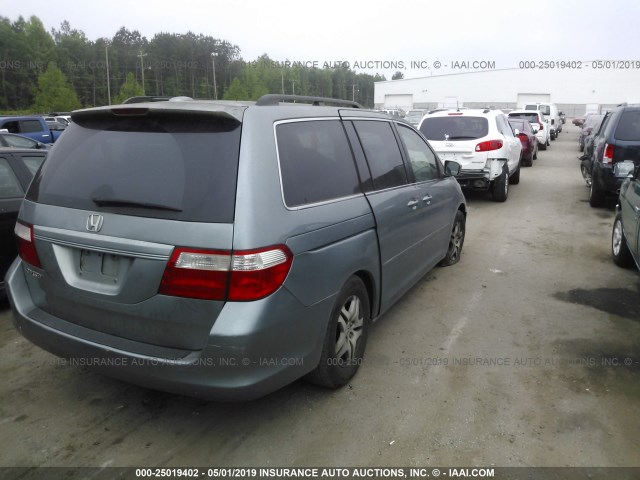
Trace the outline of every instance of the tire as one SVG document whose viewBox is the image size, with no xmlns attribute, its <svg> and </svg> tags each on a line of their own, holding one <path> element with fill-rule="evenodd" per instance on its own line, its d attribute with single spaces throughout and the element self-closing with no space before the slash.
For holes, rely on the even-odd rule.
<svg viewBox="0 0 640 480">
<path fill-rule="evenodd" d="M 518 163 L 517 169 L 511 176 L 509 181 L 512 185 L 516 185 L 519 184 L 520 180 L 521 164 L 521 162 Z"/>
<path fill-rule="evenodd" d="M 499 202 L 505 202 L 508 197 L 509 183 L 509 179 L 508 168 L 505 166 L 502 173 L 494 182 L 492 193 L 494 201 Z"/>
<path fill-rule="evenodd" d="M 526 158 L 526 160 L 523 163 L 524 166 L 531 167 L 533 166 L 534 155 L 533 151 L 527 160 Z"/>
<path fill-rule="evenodd" d="M 547 149 L 547 145 L 546 142 L 539 145 L 539 150 L 541 150 L 545 151 Z M 537 159 L 537 156 L 536 157 Z"/>
<path fill-rule="evenodd" d="M 550 140 L 551 139 L 547 139 L 546 144 L 547 148 L 548 147 L 551 145 Z"/>
<path fill-rule="evenodd" d="M 592 179 L 591 174 L 588 169 L 584 164 L 581 164 L 581 172 L 587 186 L 591 188 L 592 183 Z"/>
<path fill-rule="evenodd" d="M 466 218 L 463 212 L 459 210 L 456 213 L 454 221 L 448 249 L 446 256 L 442 259 L 438 265 L 444 267 L 456 264 L 460 259 L 465 237 L 466 229 Z"/>
<path fill-rule="evenodd" d="M 582 152 L 584 151 L 584 144 L 581 143 L 579 146 L 579 151 Z"/>
<path fill-rule="evenodd" d="M 551 131 L 550 136 L 551 141 L 555 141 L 557 134 L 552 132 Z"/>
<path fill-rule="evenodd" d="M 310 382 L 323 387 L 335 389 L 344 385 L 354 376 L 362 362 L 366 344 L 370 322 L 370 311 L 369 298 L 366 287 L 360 278 L 352 276 L 345 284 L 338 295 L 330 316 L 323 344 L 319 363 L 315 370 L 309 373 L 305 378 Z"/>
<path fill-rule="evenodd" d="M 533 154 L 532 160 L 537 160 L 539 147 L 538 146 L 536 141 L 536 143 L 535 150 Z"/>
<path fill-rule="evenodd" d="M 595 208 L 604 206 L 605 196 L 605 192 L 597 189 L 593 180 L 593 173 L 591 176 L 591 180 L 589 198 L 589 202 L 590 206 Z"/>
<path fill-rule="evenodd" d="M 619 266 L 625 268 L 631 267 L 634 263 L 633 258 L 629 250 L 624 234 L 620 213 L 618 213 L 615 218 L 612 234 L 612 258 L 614 263 Z"/>
</svg>

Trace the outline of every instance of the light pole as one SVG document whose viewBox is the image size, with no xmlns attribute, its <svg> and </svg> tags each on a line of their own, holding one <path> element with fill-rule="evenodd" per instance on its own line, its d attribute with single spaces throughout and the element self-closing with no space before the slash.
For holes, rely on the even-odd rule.
<svg viewBox="0 0 640 480">
<path fill-rule="evenodd" d="M 146 95 L 144 75 L 144 68 L 143 57 L 144 57 L 148 54 L 144 53 L 144 55 L 141 49 L 139 56 L 141 60 L 141 74 L 142 84 L 143 96 Z"/>
<path fill-rule="evenodd" d="M 214 91 L 214 99 L 217 100 L 217 88 L 216 81 L 215 64 L 215 60 L 216 56 L 215 52 L 211 52 L 212 62 L 213 77 Z"/>
<path fill-rule="evenodd" d="M 106 65 L 107 85 L 108 101 L 108 105 L 111 105 L 111 101 L 110 82 L 109 66 L 108 47 L 108 42 L 105 42 L 105 51 Z"/>
</svg>

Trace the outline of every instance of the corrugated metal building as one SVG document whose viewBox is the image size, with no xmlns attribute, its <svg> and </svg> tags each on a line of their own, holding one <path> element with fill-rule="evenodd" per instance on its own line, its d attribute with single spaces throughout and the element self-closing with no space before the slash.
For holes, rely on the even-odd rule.
<svg viewBox="0 0 640 480">
<path fill-rule="evenodd" d="M 587 104 L 597 104 L 603 110 L 624 102 L 640 103 L 640 61 L 637 68 L 614 68 L 628 65 L 609 65 L 610 68 L 592 68 L 597 65 L 592 62 L 581 62 L 583 69 L 510 69 L 436 75 L 424 77 L 380 82 L 375 83 L 374 103 L 376 108 L 436 108 L 444 103 L 457 103 L 471 109 L 492 106 L 498 108 L 519 108 L 524 102 L 545 101 L 554 103 L 569 116 L 583 115 Z"/>
</svg>

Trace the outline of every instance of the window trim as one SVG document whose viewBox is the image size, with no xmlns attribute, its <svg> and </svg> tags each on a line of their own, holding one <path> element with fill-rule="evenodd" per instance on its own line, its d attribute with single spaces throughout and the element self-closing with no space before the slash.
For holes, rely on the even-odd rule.
<svg viewBox="0 0 640 480">
<path fill-rule="evenodd" d="M 356 194 L 333 198 L 328 200 L 295 206 L 289 206 L 286 201 L 284 194 L 284 189 L 283 180 L 280 157 L 280 152 L 278 144 L 277 126 L 282 124 L 308 122 L 313 121 L 339 121 L 345 136 L 345 140 L 348 144 L 355 173 L 359 183 L 360 188 L 362 188 L 361 180 L 358 171 L 357 165 L 354 158 L 352 148 L 342 122 L 342 118 L 338 116 L 333 116 L 329 117 L 309 117 L 281 120 L 275 121 L 273 125 L 273 130 L 279 179 L 281 199 L 286 210 L 291 211 L 297 211 L 340 202 L 365 196 L 363 192 Z"/>
</svg>

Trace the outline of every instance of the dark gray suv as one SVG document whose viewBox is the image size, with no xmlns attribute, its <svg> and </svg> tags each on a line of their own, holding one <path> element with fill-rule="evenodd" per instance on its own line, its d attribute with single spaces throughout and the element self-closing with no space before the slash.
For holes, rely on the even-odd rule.
<svg viewBox="0 0 640 480">
<path fill-rule="evenodd" d="M 34 343 L 59 356 L 78 359 L 106 374 L 153 388 L 211 399 L 248 399 L 267 394 L 305 375 L 317 384 L 336 388 L 346 383 L 361 365 L 370 325 L 436 264 L 449 265 L 459 261 L 465 233 L 466 204 L 455 177 L 459 164 L 442 165 L 424 137 L 411 126 L 349 102 L 310 97 L 295 98 L 312 104 L 282 104 L 288 97 L 269 95 L 250 105 L 182 100 L 114 106 L 78 111 L 28 191 L 15 228 L 20 254 L 6 276 L 16 329 Z"/>
</svg>

